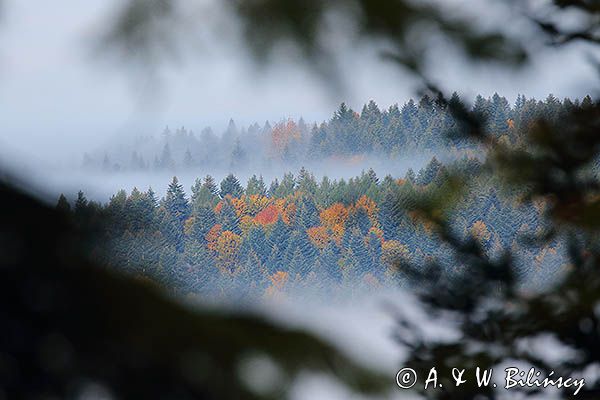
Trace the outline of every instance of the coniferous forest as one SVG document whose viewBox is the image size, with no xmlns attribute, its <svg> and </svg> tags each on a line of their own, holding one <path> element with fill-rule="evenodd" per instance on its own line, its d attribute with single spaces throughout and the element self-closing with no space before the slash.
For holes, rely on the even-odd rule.
<svg viewBox="0 0 600 400">
<path fill-rule="evenodd" d="M 317 178 L 304 167 L 268 182 L 258 173 L 243 183 L 232 172 L 218 183 L 210 174 L 198 178 L 192 188 L 185 188 L 174 176 L 163 198 L 159 198 L 153 190 L 120 190 L 105 204 L 88 201 L 82 191 L 72 205 L 61 195 L 57 208 L 74 214 L 81 223 L 100 225 L 101 237 L 92 252 L 98 260 L 142 279 L 147 279 L 179 294 L 232 298 L 270 297 L 288 293 L 337 293 L 342 288 L 374 289 L 405 282 L 398 265 L 404 261 L 424 265 L 433 260 L 444 263 L 449 271 L 461 269 L 431 228 L 410 212 L 411 204 L 419 194 L 438 190 L 448 183 L 448 168 L 435 157 L 417 172 L 410 169 L 402 176 L 378 176 L 372 168 L 350 179 Z M 456 93 L 447 104 L 427 97 L 382 111 L 371 101 L 359 114 L 342 104 L 331 120 L 309 130 L 303 122 L 290 121 L 261 128 L 255 126 L 238 134 L 232 127 L 219 139 L 206 133 L 199 138 L 183 130 L 165 136 L 161 157 L 156 156 L 155 167 L 174 171 L 183 167 L 200 171 L 212 162 L 249 163 L 249 153 L 259 157 L 276 157 L 280 161 L 376 154 L 397 157 L 415 149 L 452 152 L 459 161 L 452 165 L 468 175 L 468 196 L 452 212 L 452 228 L 461 238 L 476 237 L 491 259 L 509 249 L 520 256 L 522 277 L 531 285 L 543 285 L 564 267 L 565 245 L 557 240 L 536 248 L 522 244 L 522 237 L 543 232 L 544 202 L 519 200 L 519 194 L 503 191 L 501 177 L 485 174 L 489 162 L 483 152 L 467 144 L 460 126 L 446 109 L 459 100 Z M 471 109 L 486 121 L 484 129 L 506 146 L 521 146 L 520 129 L 542 117 L 558 122 L 564 113 L 591 106 L 591 99 L 561 101 L 550 95 L 543 102 L 519 96 L 512 107 L 505 98 L 495 95 L 487 100 L 478 95 Z M 132 163 L 126 168 L 148 168 L 139 151 L 133 149 Z M 184 150 L 182 161 L 176 163 L 172 150 Z M 257 144 L 266 147 L 266 151 L 256 151 Z M 112 223 L 102 226 L 103 219 Z"/>
<path fill-rule="evenodd" d="M 122 171 L 175 171 L 219 168 L 234 171 L 250 168 L 297 167 L 320 160 L 359 160 L 363 157 L 374 156 L 394 159 L 422 154 L 447 153 L 460 155 L 473 149 L 473 144 L 464 137 L 450 110 L 462 101 L 455 92 L 447 103 L 426 95 L 416 101 L 411 99 L 402 105 L 396 104 L 383 111 L 372 100 L 358 112 L 342 103 L 329 120 L 322 123 L 309 125 L 302 118 L 297 121 L 290 119 L 271 124 L 268 120 L 262 126 L 256 123 L 246 128 L 239 129 L 232 119 L 225 131 L 218 135 L 210 128 L 206 128 L 198 135 L 184 127 L 174 130 L 166 128 L 160 137 L 138 135 L 131 143 L 114 148 L 83 154 L 83 167 L 111 172 Z M 539 118 L 548 118 L 549 122 L 559 121 L 571 108 L 592 103 L 589 95 L 582 100 L 558 99 L 551 94 L 542 101 L 520 95 L 512 106 L 505 97 L 495 94 L 490 98 L 476 96 L 472 108 L 486 123 L 486 130 L 516 146 L 520 144 L 517 132 Z"/>
<path fill-rule="evenodd" d="M 447 1 L 303 0 L 152 0 L 37 2 L 0 0 L 0 103 L 3 125 L 0 149 L 0 399 L 336 400 L 353 398 L 486 399 L 527 398 L 600 399 L 600 109 L 599 89 L 600 0 Z"/>
</svg>

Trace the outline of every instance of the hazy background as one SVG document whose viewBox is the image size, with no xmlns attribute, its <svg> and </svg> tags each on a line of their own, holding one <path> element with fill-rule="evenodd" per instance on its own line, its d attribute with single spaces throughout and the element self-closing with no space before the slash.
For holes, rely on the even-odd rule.
<svg viewBox="0 0 600 400">
<path fill-rule="evenodd" d="M 64 0 L 59 2 L 9 1 L 5 3 L 0 35 L 0 112 L 2 123 L 0 134 L 0 155 L 12 165 L 46 163 L 71 166 L 80 164 L 83 151 L 93 150 L 122 135 L 158 134 L 167 126 L 184 126 L 196 132 L 209 125 L 219 133 L 232 117 L 239 126 L 267 120 L 277 121 L 285 117 L 304 117 L 308 123 L 328 118 L 340 102 L 345 101 L 358 110 L 364 103 L 373 98 L 383 109 L 396 102 L 402 103 L 414 95 L 415 83 L 395 65 L 381 61 L 373 51 L 366 51 L 362 46 L 340 41 L 345 56 L 340 70 L 348 85 L 344 92 L 334 92 L 316 76 L 310 74 L 296 58 L 282 59 L 259 72 L 249 60 L 242 46 L 225 44 L 218 36 L 234 33 L 236 28 L 231 22 L 220 27 L 222 31 L 204 33 L 197 48 L 182 49 L 180 57 L 164 64 L 154 71 L 133 70 L 91 50 L 94 38 L 114 11 L 115 0 Z M 582 48 L 573 47 L 566 51 L 549 50 L 532 65 L 518 74 L 497 72 L 489 68 L 467 68 L 450 49 L 436 58 L 434 75 L 445 89 L 455 90 L 469 98 L 478 92 L 487 97 L 497 91 L 512 101 L 520 92 L 529 97 L 545 98 L 550 92 L 559 97 L 581 97 L 589 89 L 574 82 L 586 82 L 595 72 L 580 55 Z M 200 27 L 212 18 L 222 18 L 215 1 L 205 1 L 207 12 L 197 17 Z M 479 12 L 484 23 L 487 8 L 482 7 Z M 465 2 L 445 1 L 445 6 Z"/>
</svg>

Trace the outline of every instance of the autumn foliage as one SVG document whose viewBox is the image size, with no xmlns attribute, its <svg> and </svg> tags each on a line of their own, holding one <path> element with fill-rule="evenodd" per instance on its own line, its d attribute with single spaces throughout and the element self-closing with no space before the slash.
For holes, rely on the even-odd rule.
<svg viewBox="0 0 600 400">
<path fill-rule="evenodd" d="M 281 297 L 283 291 L 288 281 L 289 277 L 289 273 L 284 271 L 278 271 L 268 278 L 271 282 L 271 286 L 268 287 L 265 292 L 265 296 L 269 298 L 274 298 Z"/>
<path fill-rule="evenodd" d="M 273 128 L 271 132 L 271 144 L 274 154 L 281 157 L 293 141 L 299 141 L 301 137 L 301 133 L 296 123 L 291 119 L 277 123 Z"/>
<path fill-rule="evenodd" d="M 397 241 L 393 240 L 388 240 L 390 241 L 385 241 L 382 245 L 382 262 L 389 268 L 397 268 L 399 261 L 407 261 L 409 254 L 408 248 L 404 245 Z"/>
<path fill-rule="evenodd" d="M 263 226 L 269 225 L 275 223 L 279 217 L 280 213 L 279 209 L 275 204 L 271 204 L 258 213 L 254 218 L 254 222 Z"/>
<path fill-rule="evenodd" d="M 236 263 L 237 254 L 242 240 L 241 236 L 229 231 L 223 231 L 216 241 L 215 250 L 217 251 L 218 265 L 220 269 L 229 272 L 234 272 Z"/>
<path fill-rule="evenodd" d="M 217 224 L 210 228 L 204 239 L 207 241 L 207 245 L 208 249 L 215 251 L 217 251 L 217 242 L 221 234 L 222 229 L 222 225 L 221 224 Z"/>
<path fill-rule="evenodd" d="M 310 240 L 316 247 L 322 250 L 328 245 L 330 240 L 330 236 L 328 232 L 328 228 L 321 226 L 316 227 L 312 227 L 307 230 L 307 233 Z"/>
<path fill-rule="evenodd" d="M 338 244 L 340 243 L 345 231 L 345 223 L 349 215 L 349 211 L 342 203 L 336 203 L 331 206 L 320 213 L 320 218 L 322 225 L 329 229 L 332 233 L 332 237 Z"/>
</svg>

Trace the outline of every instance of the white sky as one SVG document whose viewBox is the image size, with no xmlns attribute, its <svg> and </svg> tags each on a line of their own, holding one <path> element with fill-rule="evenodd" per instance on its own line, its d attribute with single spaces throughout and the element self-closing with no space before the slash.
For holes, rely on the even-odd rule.
<svg viewBox="0 0 600 400">
<path fill-rule="evenodd" d="M 292 62 L 281 61 L 262 73 L 256 73 L 239 49 L 218 47 L 207 52 L 204 57 L 187 57 L 185 65 L 166 69 L 160 92 L 147 93 L 143 100 L 132 83 L 131 74 L 106 60 L 96 60 L 89 56 L 90 38 L 117 2 L 104 0 L 64 0 L 57 2 L 44 2 L 29 0 L 7 0 L 0 31 L 0 156 L 16 155 L 39 159 L 68 158 L 79 161 L 83 151 L 92 150 L 117 137 L 129 134 L 157 134 L 166 126 L 185 126 L 197 132 L 209 124 L 220 130 L 232 116 L 238 125 L 303 116 L 308 122 L 327 119 L 342 100 L 357 108 L 372 98 L 382 107 L 405 101 L 414 94 L 415 82 L 392 65 L 381 62 L 372 54 L 358 49 L 346 56 L 342 72 L 349 84 L 345 93 L 332 95 L 329 87 L 308 71 Z M 435 72 L 446 88 L 470 96 L 478 93 L 489 95 L 496 91 L 513 101 L 518 93 L 540 98 L 552 93 L 559 97 L 580 97 L 593 89 L 584 83 L 594 81 L 594 71 L 586 62 L 580 50 L 549 51 L 530 68 L 521 73 L 499 72 L 487 67 L 469 68 L 450 54 L 436 58 Z M 156 101 L 144 101 L 153 96 Z"/>
</svg>

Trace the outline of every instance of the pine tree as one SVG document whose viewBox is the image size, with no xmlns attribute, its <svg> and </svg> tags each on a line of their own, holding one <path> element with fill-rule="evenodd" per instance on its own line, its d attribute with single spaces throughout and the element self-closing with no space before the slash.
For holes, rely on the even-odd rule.
<svg viewBox="0 0 600 400">
<path fill-rule="evenodd" d="M 280 247 L 276 245 L 271 248 L 271 253 L 266 264 L 269 274 L 272 274 L 278 271 L 283 271 L 284 269 L 283 255 L 279 248 Z"/>
<path fill-rule="evenodd" d="M 318 189 L 318 185 L 314 177 L 314 175 L 309 172 L 303 167 L 302 167 L 299 173 L 297 181 L 298 182 L 297 189 L 301 192 L 312 197 L 315 196 Z"/>
<path fill-rule="evenodd" d="M 354 257 L 356 258 L 357 264 L 355 273 L 357 277 L 360 277 L 372 269 L 371 260 L 368 248 L 365 242 L 364 238 L 358 230 L 354 230 L 351 237 L 350 246 L 349 246 L 352 251 Z"/>
<path fill-rule="evenodd" d="M 160 167 L 167 170 L 172 171 L 175 167 L 175 163 L 173 157 L 172 158 L 170 147 L 168 143 L 165 143 L 165 144 L 162 151 L 160 161 Z"/>
<path fill-rule="evenodd" d="M 286 250 L 285 249 L 284 261 L 287 265 L 290 263 L 294 255 L 297 250 L 301 253 L 303 260 L 306 265 L 312 265 L 314 262 L 318 254 L 318 250 L 316 248 L 309 239 L 305 231 L 297 230 L 292 233 L 289 240 Z"/>
<path fill-rule="evenodd" d="M 267 194 L 268 194 L 269 197 L 274 198 L 275 198 L 279 187 L 279 183 L 277 178 L 275 178 L 271 183 Z"/>
<path fill-rule="evenodd" d="M 215 213 L 211 207 L 201 206 L 195 210 L 193 223 L 191 229 L 191 235 L 193 239 L 203 244 L 206 244 L 206 236 L 209 230 L 217 223 L 217 219 Z"/>
<path fill-rule="evenodd" d="M 235 140 L 234 147 L 231 154 L 231 159 L 230 166 L 237 169 L 245 165 L 247 161 L 246 153 L 242 147 L 239 138 Z"/>
<path fill-rule="evenodd" d="M 283 198 L 292 195 L 295 191 L 296 186 L 296 182 L 292 173 L 285 173 L 280 184 L 277 187 L 274 194 L 274 197 L 279 198 Z"/>
<path fill-rule="evenodd" d="M 87 210 L 88 206 L 88 201 L 83 192 L 83 191 L 79 190 L 78 193 L 77 198 L 74 205 L 74 211 L 76 215 L 77 216 L 85 214 Z"/>
<path fill-rule="evenodd" d="M 380 206 L 379 219 L 384 235 L 385 240 L 393 240 L 397 239 L 400 232 L 399 203 L 398 194 L 391 191 L 389 191 L 384 194 L 383 200 Z"/>
<path fill-rule="evenodd" d="M 269 235 L 268 240 L 269 247 L 273 248 L 273 247 L 277 246 L 283 253 L 286 249 L 290 238 L 290 230 L 283 220 L 279 217 Z"/>
<path fill-rule="evenodd" d="M 241 232 L 239 222 L 239 218 L 234 207 L 228 198 L 223 199 L 223 205 L 219 213 L 219 222 L 221 223 L 223 231 L 230 231 L 240 236 Z"/>
<path fill-rule="evenodd" d="M 318 210 L 314 201 L 311 197 L 303 196 L 301 199 L 299 208 L 298 209 L 295 220 L 296 225 L 301 229 L 306 231 L 308 229 L 312 227 L 318 226 L 320 223 L 319 214 Z"/>
<path fill-rule="evenodd" d="M 246 235 L 244 244 L 247 248 L 247 252 L 253 252 L 258 258 L 261 264 L 265 264 L 267 261 L 270 254 L 270 248 L 269 248 L 266 235 L 264 231 L 261 227 L 252 227 Z"/>
<path fill-rule="evenodd" d="M 189 169 L 191 169 L 194 165 L 195 164 L 191 153 L 189 149 L 187 149 L 184 155 L 183 164 L 184 168 Z"/>
<path fill-rule="evenodd" d="M 323 251 L 319 257 L 319 264 L 321 265 L 322 271 L 317 271 L 323 278 L 332 283 L 340 283 L 342 280 L 342 274 L 339 265 L 340 253 L 338 248 L 334 243 L 330 243 Z"/>
<path fill-rule="evenodd" d="M 254 174 L 248 181 L 246 191 L 246 195 L 250 196 L 253 195 L 258 195 L 265 196 L 267 191 L 262 175 L 258 178 Z"/>
<path fill-rule="evenodd" d="M 58 200 L 56 207 L 57 210 L 62 213 L 67 214 L 71 212 L 71 208 L 70 204 L 64 195 L 64 194 L 61 193 Z"/>
<path fill-rule="evenodd" d="M 188 201 L 187 201 L 183 187 L 175 176 L 174 176 L 168 188 L 164 203 L 167 210 L 174 218 L 182 224 L 188 218 L 190 213 Z"/>
<path fill-rule="evenodd" d="M 154 209 L 158 206 L 158 200 L 155 194 L 155 193 L 151 187 L 149 187 L 146 193 L 146 197 L 148 201 L 151 208 Z"/>
<path fill-rule="evenodd" d="M 225 198 L 225 196 L 230 195 L 231 197 L 238 198 L 243 195 L 243 188 L 236 177 L 232 174 L 228 174 L 223 180 L 220 185 L 220 194 L 221 198 Z"/>
<path fill-rule="evenodd" d="M 355 216 L 356 226 L 359 230 L 363 236 L 366 236 L 372 225 L 371 220 L 370 221 L 367 211 L 363 207 L 359 207 L 356 211 Z"/>
<path fill-rule="evenodd" d="M 291 276 L 293 277 L 297 275 L 303 277 L 307 276 L 311 269 L 311 267 L 303 256 L 301 250 L 298 248 L 296 248 L 291 257 L 288 263 L 288 270 Z"/>
<path fill-rule="evenodd" d="M 183 227 L 183 223 L 176 215 L 171 213 L 166 207 L 161 207 L 158 212 L 157 218 L 158 218 L 161 234 L 166 240 L 167 244 L 173 247 L 178 252 L 184 252 L 185 238 Z"/>
<path fill-rule="evenodd" d="M 381 262 L 382 250 L 382 244 L 380 239 L 375 233 L 371 232 L 368 237 L 367 242 L 369 258 L 370 258 L 370 269 L 374 274 L 378 278 L 382 279 L 384 270 Z"/>
<path fill-rule="evenodd" d="M 421 169 L 416 180 L 419 185 L 428 185 L 435 180 L 443 165 L 438 161 L 436 157 L 433 157 L 430 161 L 425 168 Z"/>
<path fill-rule="evenodd" d="M 204 183 L 200 184 L 198 179 L 192 189 L 192 205 L 194 209 L 198 209 L 202 207 L 208 207 L 213 208 L 218 202 L 218 191 L 214 179 L 209 175 L 207 175 L 204 180 Z"/>
</svg>

